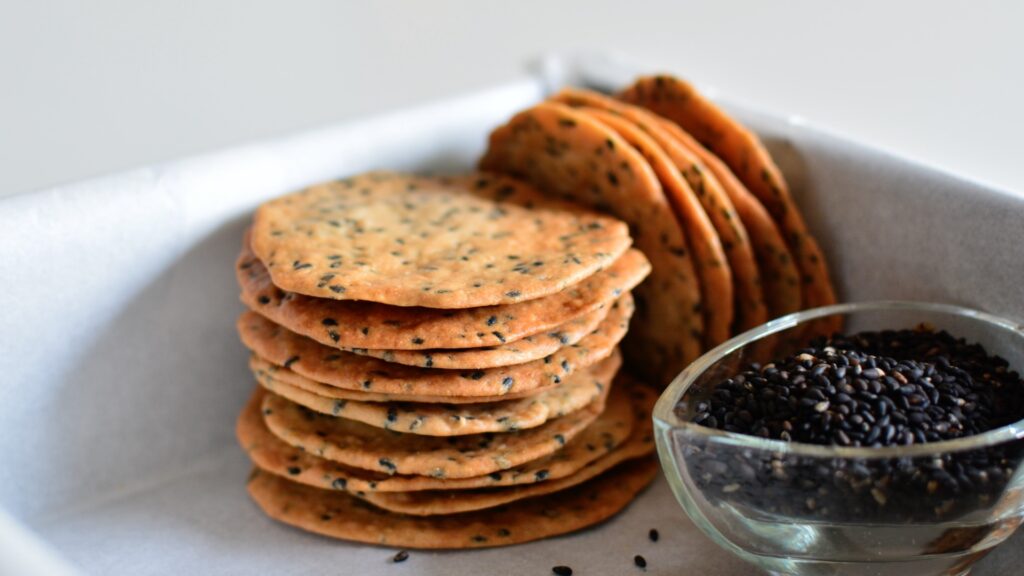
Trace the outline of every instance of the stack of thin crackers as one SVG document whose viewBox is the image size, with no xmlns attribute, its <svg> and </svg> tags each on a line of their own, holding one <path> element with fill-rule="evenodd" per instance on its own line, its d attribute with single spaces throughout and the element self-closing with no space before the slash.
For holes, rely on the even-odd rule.
<svg viewBox="0 0 1024 576">
<path fill-rule="evenodd" d="M 413 548 L 464 548 L 508 545 L 573 531 L 604 520 L 626 506 L 654 475 L 650 411 L 658 390 L 706 350 L 771 318 L 836 301 L 824 257 L 808 230 L 780 172 L 756 136 L 678 78 L 643 77 L 616 98 L 572 88 L 518 114 L 492 133 L 478 173 L 437 178 L 380 172 L 318 185 L 260 206 L 236 266 L 247 308 L 237 323 L 243 342 L 252 352 L 249 365 L 260 385 L 238 420 L 238 438 L 256 466 L 248 491 L 269 516 L 297 527 L 342 539 Z M 839 326 L 819 322 L 803 336 L 834 332 Z M 645 387 L 619 373 L 625 360 L 627 372 L 644 375 Z"/>
<path fill-rule="evenodd" d="M 623 508 L 654 476 L 650 413 L 656 393 L 618 375 L 623 360 L 617 346 L 627 332 L 634 305 L 631 292 L 651 271 L 647 258 L 632 246 L 628 226 L 619 220 L 552 198 L 526 183 L 491 173 L 431 177 L 379 172 L 319 185 L 266 203 L 258 209 L 236 265 L 242 300 L 249 308 L 237 321 L 242 341 L 252 354 L 248 363 L 259 385 L 237 422 L 237 437 L 257 468 L 248 484 L 251 497 L 272 517 L 303 529 L 343 539 L 414 548 L 463 548 L 507 545 L 571 531 L 599 522 Z"/>
</svg>

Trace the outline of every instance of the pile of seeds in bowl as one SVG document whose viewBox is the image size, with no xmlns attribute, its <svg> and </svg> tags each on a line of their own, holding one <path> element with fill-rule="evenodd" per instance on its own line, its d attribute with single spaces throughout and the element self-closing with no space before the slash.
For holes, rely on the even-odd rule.
<svg viewBox="0 0 1024 576">
<path fill-rule="evenodd" d="M 979 345 L 971 345 L 946 333 L 924 329 L 865 333 L 821 341 L 780 362 L 753 366 L 716 386 L 709 401 L 698 403 L 693 421 L 709 427 L 768 438 L 815 444 L 877 447 L 949 440 L 980 433 L 1022 418 L 1020 408 L 1024 390 L 1019 377 L 1002 358 L 987 355 Z"/>
<path fill-rule="evenodd" d="M 1024 382 L 1005 360 L 948 333 L 923 327 L 911 330 L 868 332 L 819 340 L 783 360 L 761 365 L 755 364 L 712 387 L 709 397 L 681 403 L 684 417 L 702 425 L 726 431 L 791 442 L 844 447 L 870 447 L 903 446 L 951 440 L 979 434 L 1024 418 Z M 937 453 L 913 458 L 809 458 L 780 452 L 720 451 L 711 445 L 693 448 L 690 471 L 708 489 L 734 502 L 748 500 L 762 509 L 789 514 L 894 519 L 948 517 L 984 505 L 1004 488 L 1019 459 L 1005 446 Z"/>
</svg>

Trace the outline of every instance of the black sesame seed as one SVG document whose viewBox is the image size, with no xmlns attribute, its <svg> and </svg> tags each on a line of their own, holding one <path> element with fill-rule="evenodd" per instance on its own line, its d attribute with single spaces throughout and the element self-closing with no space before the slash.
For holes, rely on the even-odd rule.
<svg viewBox="0 0 1024 576">
<path fill-rule="evenodd" d="M 493 326 L 497 321 L 497 317 L 492 315 L 486 321 L 487 326 Z"/>
<path fill-rule="evenodd" d="M 647 568 L 647 563 L 644 557 L 640 555 L 634 555 L 634 564 L 638 567 L 642 569 Z"/>
<path fill-rule="evenodd" d="M 301 468 L 295 466 L 287 467 L 287 471 L 289 475 L 297 475 L 301 473 Z"/>
<path fill-rule="evenodd" d="M 658 541 L 660 536 L 658 530 L 656 529 L 651 529 L 648 534 L 649 538 L 649 540 L 653 542 L 657 542 Z"/>
<path fill-rule="evenodd" d="M 271 300 L 268 296 L 264 295 L 262 295 L 258 297 L 258 302 L 263 305 L 267 304 L 271 302 Z"/>
<path fill-rule="evenodd" d="M 573 576 L 573 571 L 571 567 L 563 565 L 560 565 L 552 567 L 552 573 L 558 576 Z"/>
<path fill-rule="evenodd" d="M 393 563 L 400 563 L 406 561 L 409 557 L 409 551 L 403 550 L 395 554 L 391 559 Z"/>
<path fill-rule="evenodd" d="M 331 318 L 324 318 L 321 323 L 325 326 L 337 326 L 338 324 L 336 320 Z"/>
</svg>

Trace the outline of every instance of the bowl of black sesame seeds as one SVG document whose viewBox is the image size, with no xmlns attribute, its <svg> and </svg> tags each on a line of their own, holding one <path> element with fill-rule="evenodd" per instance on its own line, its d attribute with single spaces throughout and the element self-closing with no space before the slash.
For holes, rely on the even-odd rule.
<svg viewBox="0 0 1024 576">
<path fill-rule="evenodd" d="M 690 518 L 716 543 L 770 573 L 804 575 L 845 574 L 858 575 L 967 574 L 973 564 L 1012 534 L 1024 517 L 1024 383 L 1018 371 L 1024 366 L 1024 325 L 985 313 L 950 305 L 908 302 L 851 303 L 810 310 L 777 319 L 728 341 L 695 361 L 674 380 L 659 400 L 654 415 L 659 457 L 676 497 Z M 807 339 L 823 321 L 841 319 L 843 333 Z"/>
</svg>

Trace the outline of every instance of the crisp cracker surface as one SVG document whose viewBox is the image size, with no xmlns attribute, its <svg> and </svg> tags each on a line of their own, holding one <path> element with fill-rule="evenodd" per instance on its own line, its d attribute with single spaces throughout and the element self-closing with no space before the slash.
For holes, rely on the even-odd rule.
<svg viewBox="0 0 1024 576">
<path fill-rule="evenodd" d="M 657 177 L 642 156 L 615 132 L 589 117 L 564 105 L 549 102 L 540 104 L 518 114 L 491 134 L 488 149 L 480 164 L 485 169 L 501 171 L 526 179 L 547 192 L 617 216 L 629 223 L 636 245 L 652 263 L 653 271 L 649 279 L 635 290 L 638 311 L 631 338 L 624 346 L 630 365 L 655 377 L 658 383 L 665 384 L 702 351 L 703 326 L 700 290 L 685 237 L 662 190 Z"/>
<path fill-rule="evenodd" d="M 331 300 L 288 293 L 273 285 L 269 273 L 252 251 L 247 238 L 236 266 L 236 275 L 241 287 L 241 300 L 247 306 L 276 323 L 328 346 L 388 350 L 458 349 L 497 346 L 550 330 L 603 307 L 640 283 L 650 272 L 650 264 L 639 250 L 629 250 L 603 270 L 560 292 L 546 297 L 512 304 L 455 310 L 398 307 L 368 302 Z"/>
<path fill-rule="evenodd" d="M 545 358 L 563 347 L 575 344 L 597 329 L 606 318 L 623 306 L 631 310 L 634 306 L 631 295 L 627 293 L 620 297 L 620 301 L 613 302 L 610 306 L 602 305 L 599 309 L 574 319 L 551 330 L 495 346 L 463 349 L 434 349 L 418 351 L 402 350 L 384 350 L 361 348 L 342 348 L 350 352 L 404 365 L 444 369 L 480 369 L 514 365 Z M 620 303 L 621 299 L 629 302 Z"/>
<path fill-rule="evenodd" d="M 449 516 L 423 518 L 389 513 L 342 492 L 322 490 L 291 482 L 278 476 L 257 470 L 249 477 L 248 488 L 251 497 L 268 516 L 297 528 L 340 539 L 404 548 L 443 549 L 482 548 L 517 544 L 575 531 L 608 519 L 623 509 L 647 486 L 657 473 L 657 464 L 650 458 L 627 463 L 570 491 L 526 500 L 498 508 Z"/>
<path fill-rule="evenodd" d="M 252 230 L 252 249 L 267 267 L 275 285 L 287 291 L 329 299 L 372 301 L 397 306 L 419 306 L 450 309 L 514 303 L 553 294 L 590 276 L 619 257 L 632 243 L 625 223 L 564 203 L 551 201 L 525 183 L 494 175 L 479 174 L 450 177 L 433 177 L 377 172 L 319 185 L 262 204 L 256 213 Z"/>
<path fill-rule="evenodd" d="M 472 396 L 468 397 L 394 393 L 389 394 L 369 391 L 341 388 L 314 381 L 291 370 L 270 362 L 253 353 L 249 362 L 250 369 L 258 382 L 271 389 L 279 383 L 306 391 L 325 398 L 366 402 L 403 402 L 457 404 L 468 404 L 497 402 L 528 397 L 559 386 L 553 383 L 536 389 L 512 392 L 503 395 L 487 396 Z"/>
<path fill-rule="evenodd" d="M 704 334 L 704 347 L 709 348 L 716 346 L 729 338 L 734 316 L 734 291 L 732 273 L 719 237 L 710 219 L 679 170 L 659 143 L 627 119 L 598 108 L 582 107 L 580 111 L 587 114 L 614 130 L 643 156 L 658 177 L 664 193 L 674 208 L 678 222 L 685 232 L 693 254 L 693 260 L 702 291 Z"/>
<path fill-rule="evenodd" d="M 554 95 L 551 99 L 575 107 L 593 107 L 608 111 L 629 120 L 639 129 L 656 141 L 670 158 L 687 182 L 715 228 L 727 257 L 735 288 L 735 313 L 733 332 L 740 332 L 764 323 L 769 318 L 757 262 L 746 227 L 727 192 L 695 153 L 683 146 L 664 125 L 669 122 L 646 110 L 589 90 L 567 88 Z"/>
<path fill-rule="evenodd" d="M 707 148 L 723 160 L 744 184 L 763 204 L 783 233 L 801 274 L 802 306 L 808 308 L 828 305 L 837 301 L 823 254 L 815 239 L 811 235 L 781 173 L 757 135 L 742 125 L 684 81 L 670 76 L 661 75 L 641 78 L 619 95 L 622 99 L 647 108 L 671 120 L 690 133 Z M 841 326 L 837 321 L 821 322 L 819 328 L 822 333 L 830 333 Z"/>
<path fill-rule="evenodd" d="M 545 358 L 517 365 L 475 370 L 445 370 L 406 366 L 331 348 L 289 331 L 252 312 L 244 312 L 237 323 L 243 344 L 268 361 L 288 368 L 310 379 L 341 388 L 379 393 L 442 396 L 495 396 L 538 389 L 559 383 L 577 369 L 591 365 L 609 356 L 628 330 L 628 322 L 633 311 L 628 300 L 624 300 L 600 325 L 598 329 L 575 344 L 563 347 Z"/>
<path fill-rule="evenodd" d="M 700 160 L 730 199 L 750 237 L 761 278 L 768 312 L 768 320 L 800 310 L 802 300 L 799 271 L 780 231 L 768 212 L 760 202 L 743 184 L 722 161 L 673 122 L 663 119 L 660 125 L 672 138 Z"/>
<path fill-rule="evenodd" d="M 421 516 L 453 514 L 496 507 L 516 501 L 567 490 L 602 474 L 625 461 L 650 455 L 654 449 L 652 422 L 649 416 L 650 410 L 656 400 L 656 395 L 646 387 L 634 394 L 633 403 L 639 412 L 646 413 L 648 417 L 639 417 L 628 440 L 619 447 L 568 476 L 510 488 L 495 488 L 455 491 L 443 490 L 387 493 L 377 492 L 368 493 L 360 497 L 379 507 L 392 512 Z"/>
<path fill-rule="evenodd" d="M 608 388 L 586 408 L 530 429 L 499 434 L 490 433 L 467 436 L 437 437 L 400 433 L 381 429 L 347 419 L 322 415 L 269 392 L 264 398 L 262 409 L 266 425 L 274 435 L 292 445 L 313 454 L 351 466 L 389 474 L 412 474 L 446 478 L 463 478 L 483 475 L 508 469 L 555 452 L 597 418 L 603 410 Z"/>
<path fill-rule="evenodd" d="M 455 479 L 413 475 L 392 475 L 349 466 L 322 458 L 286 443 L 273 435 L 266 426 L 261 410 L 265 392 L 257 387 L 241 413 L 236 424 L 236 438 L 256 466 L 271 473 L 286 477 L 293 481 L 321 488 L 354 492 L 404 492 L 424 490 L 462 490 L 491 487 L 517 486 L 566 477 L 620 446 L 631 434 L 635 423 L 650 419 L 650 413 L 635 413 L 627 403 L 618 400 L 617 391 L 598 418 L 556 452 L 510 469 L 479 476 Z M 638 388 L 630 388 L 632 395 Z"/>
<path fill-rule="evenodd" d="M 446 405 L 442 404 L 384 403 L 355 401 L 326 397 L 268 378 L 260 379 L 261 385 L 268 390 L 319 413 L 357 421 L 375 427 L 405 433 L 433 436 L 458 436 L 492 432 L 497 433 L 533 428 L 587 406 L 601 395 L 603 390 L 610 385 L 621 364 L 621 354 L 615 353 L 596 365 L 576 372 L 559 385 L 525 398 L 491 403 Z"/>
</svg>

